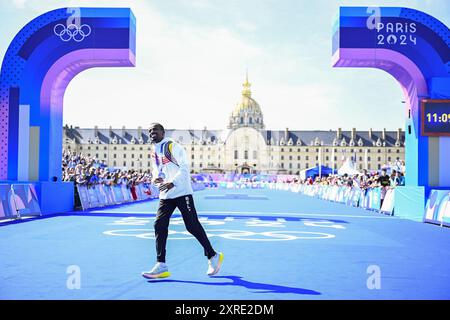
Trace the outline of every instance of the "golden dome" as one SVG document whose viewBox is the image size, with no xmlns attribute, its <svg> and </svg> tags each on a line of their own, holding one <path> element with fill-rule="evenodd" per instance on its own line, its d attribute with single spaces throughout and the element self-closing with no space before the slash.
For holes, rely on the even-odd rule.
<svg viewBox="0 0 450 320">
<path fill-rule="evenodd" d="M 247 73 L 245 82 L 243 83 L 243 87 L 241 101 L 237 103 L 235 108 L 233 112 L 233 116 L 237 116 L 241 111 L 253 112 L 251 113 L 261 114 L 261 110 L 259 105 L 251 96 L 251 91 L 250 89 L 251 85 L 248 80 L 248 75 Z"/>
</svg>

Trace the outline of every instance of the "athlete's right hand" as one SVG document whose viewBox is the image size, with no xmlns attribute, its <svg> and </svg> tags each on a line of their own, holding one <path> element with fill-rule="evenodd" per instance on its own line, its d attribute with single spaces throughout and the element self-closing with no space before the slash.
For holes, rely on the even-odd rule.
<svg viewBox="0 0 450 320">
<path fill-rule="evenodd" d="M 159 177 L 154 179 L 153 180 L 153 184 L 159 184 L 163 182 L 163 178 Z"/>
</svg>

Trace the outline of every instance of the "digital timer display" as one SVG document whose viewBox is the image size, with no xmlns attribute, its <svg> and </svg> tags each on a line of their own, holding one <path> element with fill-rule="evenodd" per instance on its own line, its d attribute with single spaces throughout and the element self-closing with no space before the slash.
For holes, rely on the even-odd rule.
<svg viewBox="0 0 450 320">
<path fill-rule="evenodd" d="M 422 100 L 421 107 L 421 134 L 425 136 L 450 136 L 450 100 Z"/>
</svg>

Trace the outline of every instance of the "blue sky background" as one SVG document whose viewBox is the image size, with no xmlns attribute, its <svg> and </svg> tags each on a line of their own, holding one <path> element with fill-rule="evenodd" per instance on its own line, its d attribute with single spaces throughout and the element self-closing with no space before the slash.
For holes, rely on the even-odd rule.
<svg viewBox="0 0 450 320">
<path fill-rule="evenodd" d="M 253 95 L 261 107 L 267 129 L 324 130 L 339 128 L 365 130 L 369 128 L 394 130 L 404 126 L 404 112 L 403 97 L 400 87 L 390 75 L 374 69 L 336 69 L 331 67 L 331 27 L 340 6 L 378 5 L 383 6 L 404 6 L 421 10 L 436 17 L 448 26 L 450 25 L 450 0 L 397 1 L 271 0 L 220 0 L 120 1 L 116 0 L 76 1 L 0 0 L 1 22 L 0 54 L 2 58 L 13 36 L 29 21 L 40 14 L 55 8 L 84 6 L 109 7 L 131 7 L 137 19 L 137 68 L 102 68 L 87 70 L 73 80 L 66 91 L 64 110 L 64 123 L 85 127 L 129 127 L 146 126 L 155 121 L 163 123 L 167 128 L 222 129 L 226 127 L 229 115 L 239 99 L 247 67 Z"/>
</svg>

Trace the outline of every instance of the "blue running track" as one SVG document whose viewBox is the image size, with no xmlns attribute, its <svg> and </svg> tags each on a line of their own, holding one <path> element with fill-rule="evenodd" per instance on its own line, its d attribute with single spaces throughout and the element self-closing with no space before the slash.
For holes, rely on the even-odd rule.
<svg viewBox="0 0 450 320">
<path fill-rule="evenodd" d="M 221 273 L 211 278 L 206 275 L 207 261 L 198 242 L 187 233 L 179 213 L 175 212 L 171 221 L 167 252 L 167 261 L 172 277 L 160 280 L 147 280 L 141 277 L 141 272 L 150 269 L 155 261 L 153 223 L 158 201 L 145 202 L 87 212 L 76 212 L 19 223 L 0 225 L 0 299 L 211 299 L 282 299 L 450 299 L 450 229 L 401 219 L 283 191 L 257 190 L 219 190 L 203 190 L 194 194 L 196 208 L 215 249 L 224 252 L 225 258 Z M 78 270 L 80 289 L 72 288 L 73 270 Z"/>
</svg>

